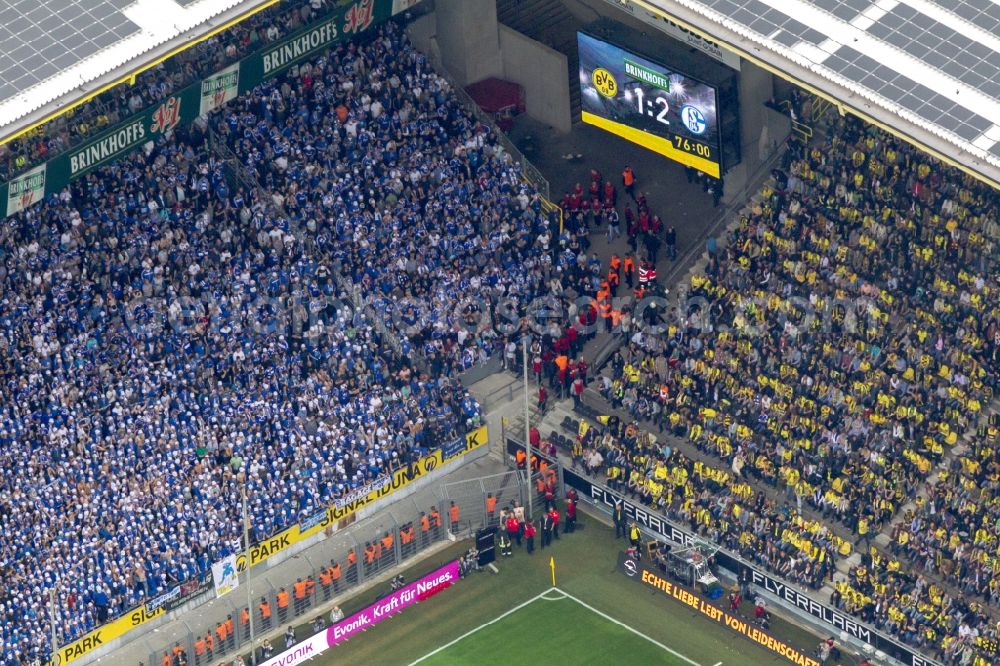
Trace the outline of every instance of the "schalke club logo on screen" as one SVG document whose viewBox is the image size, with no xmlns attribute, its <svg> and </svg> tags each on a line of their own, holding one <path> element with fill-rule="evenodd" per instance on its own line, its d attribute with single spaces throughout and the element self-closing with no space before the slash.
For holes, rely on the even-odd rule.
<svg viewBox="0 0 1000 666">
<path fill-rule="evenodd" d="M 690 105 L 685 105 L 681 111 L 681 119 L 686 128 L 695 135 L 702 135 L 707 129 L 707 122 L 703 113 L 697 108 Z"/>
</svg>

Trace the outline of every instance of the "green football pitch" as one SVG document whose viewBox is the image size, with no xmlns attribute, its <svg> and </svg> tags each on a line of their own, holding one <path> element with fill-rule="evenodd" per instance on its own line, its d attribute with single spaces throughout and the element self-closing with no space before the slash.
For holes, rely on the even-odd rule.
<svg viewBox="0 0 1000 666">
<path fill-rule="evenodd" d="M 552 588 L 494 620 L 471 631 L 467 634 L 415 661 L 430 666 L 442 666 L 463 664 L 504 665 L 515 663 L 546 663 L 611 664 L 627 659 L 639 664 L 661 664 L 665 666 L 689 666 L 697 663 L 556 588 Z"/>
</svg>

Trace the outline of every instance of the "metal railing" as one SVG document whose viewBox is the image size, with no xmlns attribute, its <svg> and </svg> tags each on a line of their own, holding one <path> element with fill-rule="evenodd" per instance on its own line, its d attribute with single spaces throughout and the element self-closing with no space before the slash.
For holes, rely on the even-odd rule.
<svg viewBox="0 0 1000 666">
<path fill-rule="evenodd" d="M 804 144 L 809 142 L 813 135 L 813 130 L 811 126 L 798 120 L 792 112 L 792 105 L 790 101 L 783 99 L 780 103 L 781 107 L 785 109 L 791 119 L 791 124 L 792 130 Z"/>
<path fill-rule="evenodd" d="M 472 536 L 478 529 L 497 523 L 486 512 L 486 500 L 490 495 L 497 499 L 497 511 L 514 501 L 525 502 L 528 490 L 523 473 L 511 472 L 442 485 L 435 490 L 430 503 L 406 499 L 391 504 L 385 511 L 341 529 L 297 556 L 297 566 L 271 569 L 251 576 L 250 585 L 254 608 L 248 610 L 245 573 L 235 591 L 204 606 L 197 623 L 183 619 L 145 640 L 150 655 L 143 666 L 160 666 L 177 651 L 183 652 L 190 666 L 208 666 L 231 662 L 239 654 L 247 655 L 250 648 L 250 632 L 246 614 L 253 612 L 255 647 L 258 653 L 257 663 L 262 663 L 260 648 L 269 641 L 276 656 L 286 648 L 282 636 L 289 627 L 297 627 L 296 637 L 299 641 L 311 634 L 311 626 L 299 626 L 312 620 L 326 628 L 329 624 L 329 610 L 373 585 L 381 584 L 389 572 L 418 559 L 421 554 L 449 539 Z M 421 521 L 423 514 L 430 515 L 434 507 L 439 512 L 442 525 L 423 530 Z M 452 502 L 458 508 L 459 518 L 453 525 L 450 516 Z M 327 570 L 338 565 L 340 577 L 333 581 Z M 412 539 L 403 536 L 412 529 Z M 349 566 L 352 551 L 355 562 Z"/>
</svg>

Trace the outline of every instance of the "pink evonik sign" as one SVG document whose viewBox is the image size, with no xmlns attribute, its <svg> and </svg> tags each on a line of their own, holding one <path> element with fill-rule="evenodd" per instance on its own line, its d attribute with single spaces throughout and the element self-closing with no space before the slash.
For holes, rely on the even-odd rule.
<svg viewBox="0 0 1000 666">
<path fill-rule="evenodd" d="M 361 611 L 350 616 L 333 626 L 290 648 L 281 654 L 265 662 L 262 666 L 296 666 L 309 660 L 326 650 L 348 639 L 355 634 L 372 626 L 411 605 L 430 596 L 458 580 L 459 576 L 459 568 L 456 560 L 387 596 Z"/>
<path fill-rule="evenodd" d="M 458 561 L 453 561 L 443 567 L 385 597 L 374 604 L 328 628 L 326 633 L 328 646 L 332 647 L 348 639 L 356 633 L 368 628 L 420 600 L 425 596 L 451 584 L 459 579 Z"/>
</svg>

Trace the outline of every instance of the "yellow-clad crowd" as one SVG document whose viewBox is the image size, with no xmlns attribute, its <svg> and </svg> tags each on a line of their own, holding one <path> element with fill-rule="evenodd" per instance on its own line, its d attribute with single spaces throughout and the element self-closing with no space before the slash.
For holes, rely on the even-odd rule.
<svg viewBox="0 0 1000 666">
<path fill-rule="evenodd" d="M 718 458 L 741 477 L 776 486 L 787 500 L 779 510 L 797 516 L 806 505 L 849 528 L 865 553 L 875 537 L 925 485 L 934 470 L 943 472 L 929 493 L 892 534 L 901 569 L 942 576 L 960 592 L 943 597 L 932 620 L 915 610 L 906 622 L 888 620 L 889 601 L 867 589 L 845 587 L 839 601 L 852 611 L 873 608 L 872 618 L 904 639 L 957 659 L 988 658 L 998 626 L 976 607 L 1000 601 L 1000 463 L 997 459 L 998 423 L 989 416 L 1000 365 L 1000 228 L 996 220 L 1000 201 L 993 190 L 876 129 L 850 119 L 839 119 L 825 144 L 796 149 L 705 267 L 691 278 L 690 288 L 662 333 L 634 336 L 606 368 L 601 392 L 614 404 Z M 932 604 L 929 584 L 914 592 L 915 579 L 901 585 L 916 603 Z M 779 528 L 769 540 L 788 544 Z"/>
<path fill-rule="evenodd" d="M 605 428 L 595 429 L 581 424 L 578 454 L 592 474 L 602 474 L 609 486 L 652 508 L 657 509 L 712 541 L 720 544 L 788 579 L 817 589 L 833 571 L 835 560 L 852 552 L 851 543 L 838 537 L 818 521 L 808 519 L 793 509 L 778 506 L 731 469 L 719 467 L 685 456 L 680 451 L 659 445 L 656 434 L 642 429 L 634 422 L 626 424 L 614 416 L 609 418 Z"/>
</svg>

